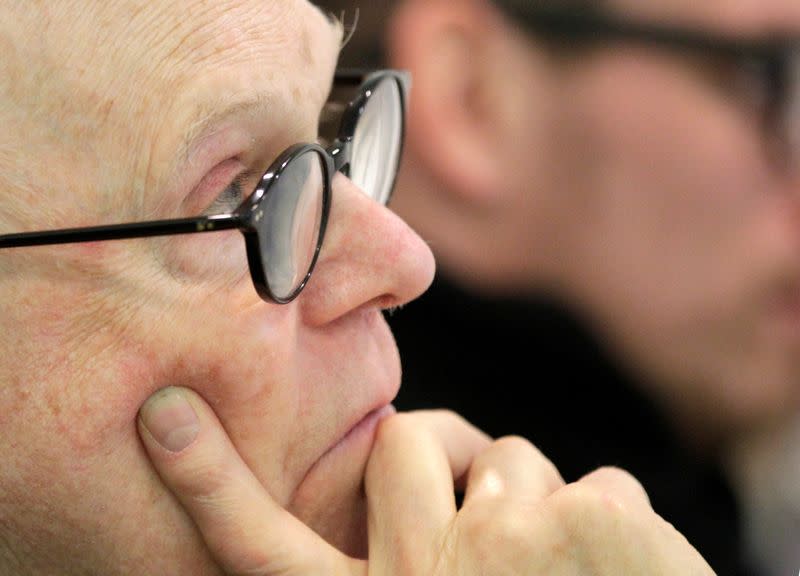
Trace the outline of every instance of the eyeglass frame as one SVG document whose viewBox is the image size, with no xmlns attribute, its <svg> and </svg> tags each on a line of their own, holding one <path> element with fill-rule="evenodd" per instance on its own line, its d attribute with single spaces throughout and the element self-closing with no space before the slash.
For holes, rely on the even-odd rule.
<svg viewBox="0 0 800 576">
<path fill-rule="evenodd" d="M 677 50 L 688 50 L 733 59 L 748 70 L 761 72 L 766 82 L 767 101 L 764 120 L 788 153 L 782 161 L 788 167 L 800 170 L 800 132 L 800 118 L 792 119 L 790 115 L 800 116 L 800 34 L 785 35 L 764 39 L 735 38 L 718 32 L 707 32 L 694 28 L 661 25 L 601 12 L 594 9 L 536 8 L 523 1 L 511 0 L 497 0 L 499 6 L 524 27 L 536 34 L 556 39 L 580 38 L 587 42 L 620 40 L 652 44 Z M 792 73 L 797 74 L 795 93 L 796 102 L 789 94 Z"/>
<path fill-rule="evenodd" d="M 307 284 L 316 265 L 324 239 L 332 203 L 332 179 L 337 171 L 349 176 L 353 140 L 358 123 L 376 88 L 384 81 L 396 81 L 398 88 L 401 117 L 399 151 L 391 189 L 393 191 L 405 140 L 405 129 L 410 75 L 407 71 L 392 69 L 370 71 L 355 69 L 339 69 L 334 76 L 334 85 L 357 87 L 358 93 L 347 105 L 341 117 L 338 134 L 334 141 L 325 147 L 317 143 L 297 143 L 284 150 L 264 173 L 255 188 L 234 211 L 222 214 L 85 227 L 25 232 L 0 235 L 0 249 L 182 235 L 217 232 L 238 229 L 244 235 L 250 273 L 255 288 L 261 298 L 279 304 L 287 304 L 296 298 Z M 299 285 L 286 297 L 277 296 L 271 291 L 263 263 L 258 224 L 263 215 L 260 205 L 288 165 L 295 159 L 308 153 L 317 153 L 320 157 L 323 174 L 322 212 L 315 250 L 308 270 Z M 384 202 L 390 200 L 391 192 Z"/>
</svg>

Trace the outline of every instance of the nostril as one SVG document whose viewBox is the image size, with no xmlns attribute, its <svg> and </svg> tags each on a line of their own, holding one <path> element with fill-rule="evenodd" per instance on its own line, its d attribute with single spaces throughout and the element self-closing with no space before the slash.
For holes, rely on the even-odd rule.
<svg viewBox="0 0 800 576">
<path fill-rule="evenodd" d="M 435 267 L 430 247 L 393 212 L 368 197 L 348 179 L 339 173 L 334 181 L 334 200 L 332 204 L 328 230 L 320 259 L 305 292 L 300 299 L 302 317 L 306 323 L 321 326 L 366 306 L 372 310 L 394 310 L 422 294 L 432 283 Z"/>
</svg>

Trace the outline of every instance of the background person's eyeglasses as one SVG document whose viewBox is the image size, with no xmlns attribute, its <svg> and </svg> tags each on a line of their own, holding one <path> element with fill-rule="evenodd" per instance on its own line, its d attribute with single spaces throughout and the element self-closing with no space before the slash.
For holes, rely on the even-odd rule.
<svg viewBox="0 0 800 576">
<path fill-rule="evenodd" d="M 787 170 L 800 170 L 800 34 L 758 40 L 732 37 L 690 28 L 680 28 L 634 21 L 588 9 L 552 9 L 532 7 L 528 0 L 495 0 L 512 18 L 532 33 L 559 41 L 588 43 L 620 40 L 658 45 L 666 48 L 693 52 L 706 56 L 720 57 L 737 65 L 748 81 L 759 84 L 753 87 L 763 94 L 762 112 L 766 131 L 775 142 L 777 160 Z"/>
<path fill-rule="evenodd" d="M 282 304 L 295 299 L 310 279 L 322 246 L 332 201 L 332 181 L 335 171 L 342 171 L 373 199 L 385 205 L 391 197 L 402 153 L 409 77 L 404 71 L 384 70 L 376 72 L 343 71 L 336 75 L 333 85 L 351 93 L 352 98 L 338 108 L 341 112 L 339 128 L 327 147 L 314 143 L 301 143 L 290 147 L 265 171 L 255 189 L 233 213 L 199 217 L 0 235 L 0 248 L 9 248 L 213 232 L 236 229 L 244 234 L 250 272 L 255 288 L 263 299 Z"/>
</svg>

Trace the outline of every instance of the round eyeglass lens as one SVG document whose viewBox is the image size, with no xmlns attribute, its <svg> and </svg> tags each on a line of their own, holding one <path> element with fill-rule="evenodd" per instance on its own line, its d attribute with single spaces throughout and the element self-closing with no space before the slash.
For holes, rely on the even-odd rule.
<svg viewBox="0 0 800 576">
<path fill-rule="evenodd" d="M 316 259 L 320 238 L 324 207 L 325 185 L 323 159 L 318 152 L 311 150 L 293 158 L 276 177 L 263 200 L 263 217 L 258 223 L 262 263 L 269 289 L 274 297 L 281 299 L 290 299 L 302 285 L 311 271 Z"/>
<path fill-rule="evenodd" d="M 356 127 L 352 142 L 352 151 L 350 167 L 350 179 L 374 199 L 385 205 L 390 198 L 400 158 L 403 133 L 403 104 L 399 86 L 395 80 L 386 79 L 375 88 L 369 98 Z"/>
</svg>

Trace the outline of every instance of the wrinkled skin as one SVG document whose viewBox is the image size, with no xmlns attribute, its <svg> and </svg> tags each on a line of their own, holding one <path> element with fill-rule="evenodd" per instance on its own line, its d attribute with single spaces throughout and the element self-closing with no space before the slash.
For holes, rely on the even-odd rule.
<svg viewBox="0 0 800 576">
<path fill-rule="evenodd" d="M 266 576 L 304 576 L 310 573 L 342 576 L 396 576 L 400 575 L 465 576 L 489 574 L 567 576 L 665 575 L 710 576 L 714 572 L 684 537 L 654 512 L 642 486 L 624 470 L 603 467 L 566 486 L 554 465 L 526 439 L 510 436 L 493 441 L 452 412 L 422 411 L 390 415 L 380 422 L 364 476 L 368 504 L 369 559 L 350 558 L 327 544 L 273 502 L 239 456 L 208 405 L 189 390 L 170 390 L 170 396 L 182 398 L 194 416 L 181 420 L 181 424 L 192 421 L 193 434 L 178 449 L 163 444 L 151 433 L 156 414 L 165 415 L 159 394 L 146 402 L 140 426 L 143 442 L 157 470 L 194 519 L 210 550 L 227 573 Z M 454 478 L 464 494 L 462 507 L 456 507 Z"/>
<path fill-rule="evenodd" d="M 343 177 L 337 177 L 327 237 L 314 276 L 302 296 L 286 307 L 261 301 L 250 282 L 242 236 L 238 232 L 0 251 L 0 458 L 0 573 L 213 574 L 218 572 L 190 520 L 162 484 L 142 450 L 135 423 L 140 405 L 156 390 L 176 384 L 194 389 L 210 402 L 243 458 L 273 497 L 335 545 L 357 556 L 365 551 L 365 506 L 360 486 L 370 445 L 362 440 L 321 458 L 365 413 L 391 402 L 399 385 L 399 361 L 394 341 L 381 316 L 381 308 L 400 305 L 422 292 L 432 279 L 433 261 L 428 247 L 389 211 L 375 204 Z M 0 126 L 0 230 L 10 232 L 188 216 L 201 214 L 241 171 L 263 171 L 288 145 L 316 140 L 317 118 L 329 91 L 342 31 L 305 0 L 144 2 L 122 0 L 109 2 L 7 5 L 0 8 Z"/>
</svg>

